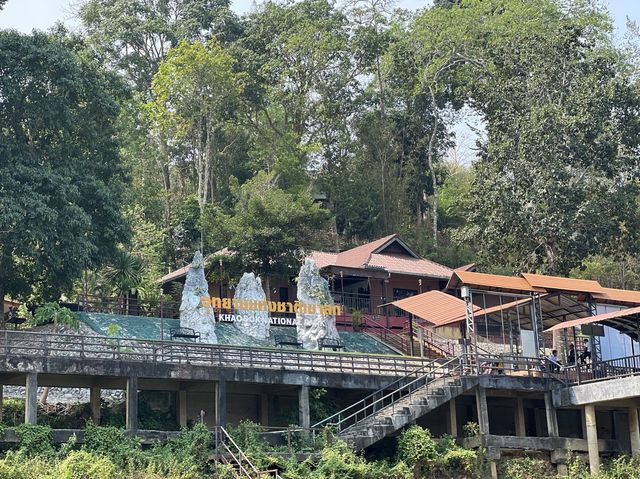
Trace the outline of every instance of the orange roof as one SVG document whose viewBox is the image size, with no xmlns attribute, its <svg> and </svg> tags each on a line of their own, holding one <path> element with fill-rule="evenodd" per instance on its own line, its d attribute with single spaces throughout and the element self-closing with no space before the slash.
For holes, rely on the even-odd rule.
<svg viewBox="0 0 640 479">
<path fill-rule="evenodd" d="M 163 284 L 170 281 L 180 278 L 186 275 L 190 267 L 190 265 L 188 265 L 173 271 L 165 275 L 158 280 L 158 282 Z"/>
<path fill-rule="evenodd" d="M 620 319 L 629 316 L 640 314 L 640 307 L 634 307 L 597 315 L 563 322 L 546 329 L 546 331 L 551 331 L 589 324 L 598 322 L 605 323 L 615 319 Z M 615 323 L 610 325 L 615 327 Z"/>
<path fill-rule="evenodd" d="M 577 279 L 553 276 L 549 276 L 529 273 L 523 273 L 522 276 L 532 287 L 541 288 L 548 290 L 558 290 L 574 292 L 593 293 L 601 293 L 605 290 L 597 281 Z"/>
<path fill-rule="evenodd" d="M 532 292 L 546 292 L 544 288 L 535 287 L 530 284 L 525 278 L 490 274 L 456 270 L 455 269 L 447 286 L 447 289 L 453 289 L 458 288 L 463 285 L 467 285 L 477 287 L 488 290 L 498 290 L 529 293 Z"/>
<path fill-rule="evenodd" d="M 397 235 L 393 234 L 363 245 L 338 253 L 336 260 L 336 264 L 345 267 L 360 268 L 368 263 L 373 252 L 377 250 L 396 238 Z"/>
<path fill-rule="evenodd" d="M 598 302 L 617 304 L 633 305 L 638 304 L 640 305 L 640 291 L 636 291 L 610 288 L 603 288 L 602 292 L 593 294 L 593 298 Z"/>
<path fill-rule="evenodd" d="M 429 322 L 437 326 L 451 322 L 453 318 L 465 317 L 466 312 L 465 301 L 440 291 L 434 290 L 428 292 L 406 298 L 389 303 L 397 307 Z M 475 311 L 480 308 L 474 307 Z"/>
<path fill-rule="evenodd" d="M 429 260 L 421 258 L 412 251 L 398 236 L 394 234 L 360 246 L 338 253 L 332 253 L 313 251 L 308 256 L 316 261 L 317 267 L 322 268 L 332 266 L 346 268 L 361 269 L 369 267 L 383 270 L 391 273 L 430 277 L 442 279 L 448 279 L 452 272 L 451 268 Z"/>
</svg>

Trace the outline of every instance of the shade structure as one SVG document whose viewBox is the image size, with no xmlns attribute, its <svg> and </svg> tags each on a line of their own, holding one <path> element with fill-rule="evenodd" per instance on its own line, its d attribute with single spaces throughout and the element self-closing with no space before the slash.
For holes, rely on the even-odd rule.
<svg viewBox="0 0 640 479">
<path fill-rule="evenodd" d="M 413 296 L 382 305 L 381 307 L 392 305 L 428 322 L 437 326 L 454 322 L 456 318 L 460 318 L 464 319 L 466 311 L 465 301 L 443 292 L 435 290 Z M 478 311 L 480 308 L 476 306 L 474 310 Z"/>
<path fill-rule="evenodd" d="M 635 338 L 638 338 L 639 332 L 639 324 L 638 317 L 640 314 L 640 307 L 633 307 L 587 317 L 564 322 L 555 325 L 545 330 L 552 331 L 585 325 L 594 323 L 598 323 L 609 326 L 619 331 Z"/>
</svg>

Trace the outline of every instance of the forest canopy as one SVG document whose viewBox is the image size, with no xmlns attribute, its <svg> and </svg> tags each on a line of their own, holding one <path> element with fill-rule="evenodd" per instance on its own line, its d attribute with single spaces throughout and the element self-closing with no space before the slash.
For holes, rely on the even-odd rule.
<svg viewBox="0 0 640 479">
<path fill-rule="evenodd" d="M 639 224 L 638 187 L 640 137 L 637 28 L 631 25 L 627 44 L 614 41 L 611 18 L 597 2 L 546 0 L 485 0 L 437 1 L 430 7 L 412 12 L 396 8 L 391 0 L 353 0 L 338 4 L 326 0 L 266 1 L 241 17 L 232 12 L 228 0 L 86 0 L 78 6 L 83 32 L 73 35 L 61 29 L 29 36 L 4 33 L 0 52 L 5 66 L 53 81 L 57 71 L 26 63 L 7 49 L 37 54 L 44 47 L 55 54 L 48 62 L 64 62 L 76 73 L 89 72 L 66 97 L 47 99 L 83 120 L 67 133 L 25 129 L 30 121 L 50 118 L 34 107 L 14 119 L 18 100 L 9 81 L 0 83 L 4 124 L 1 149 L 17 155 L 25 169 L 0 175 L 0 204 L 5 212 L 0 229 L 0 260 L 28 283 L 31 269 L 45 267 L 41 283 L 64 274 L 63 287 L 83 276 L 83 288 L 98 288 L 103 266 L 129 268 L 135 278 L 125 289 L 150 294 L 159 276 L 186 264 L 198 247 L 208 256 L 228 246 L 240 254 L 238 268 L 288 276 L 302 253 L 312 248 L 341 249 L 397 232 L 421 254 L 454 267 L 476 261 L 482 270 L 511 274 L 526 271 L 597 278 L 612 286 L 636 287 Z M 27 169 L 36 167 L 43 191 L 52 183 L 60 201 L 72 194 L 71 222 L 66 232 L 46 220 L 47 209 L 30 208 L 12 194 L 34 180 Z M 81 257 L 80 268 L 61 268 L 59 252 L 68 247 L 67 255 Z M 85 211 L 89 186 L 101 193 L 100 210 Z M 31 289 L 3 281 L 10 294 L 35 294 Z M 37 145 L 55 135 L 55 146 L 41 152 Z M 59 243 L 45 247 L 44 236 L 59 235 Z M 75 111 L 92 90 L 94 103 Z M 46 296 L 60 293 L 40 287 L 36 293 Z M 68 246 L 65 234 L 84 239 Z M 59 167 L 79 177 L 59 176 Z M 480 131 L 466 125 L 472 116 Z M 20 250 L 28 244 L 33 255 Z"/>
</svg>

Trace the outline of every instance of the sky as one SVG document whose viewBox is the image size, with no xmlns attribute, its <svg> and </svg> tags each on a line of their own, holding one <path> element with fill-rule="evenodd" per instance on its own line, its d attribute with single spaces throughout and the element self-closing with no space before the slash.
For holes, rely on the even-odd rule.
<svg viewBox="0 0 640 479">
<path fill-rule="evenodd" d="M 45 30 L 53 26 L 58 20 L 73 28 L 78 25 L 73 13 L 73 5 L 77 4 L 80 0 L 9 0 L 0 14 L 0 28 L 13 28 L 28 34 L 33 28 Z M 627 15 L 633 20 L 640 20 L 640 0 L 602 0 L 603 4 L 607 6 L 614 19 L 616 28 L 616 36 L 620 37 L 624 34 Z M 244 13 L 252 8 L 255 0 L 232 0 L 232 8 L 239 13 Z M 402 8 L 415 9 L 427 5 L 428 1 L 424 0 L 398 0 L 398 6 Z"/>
</svg>

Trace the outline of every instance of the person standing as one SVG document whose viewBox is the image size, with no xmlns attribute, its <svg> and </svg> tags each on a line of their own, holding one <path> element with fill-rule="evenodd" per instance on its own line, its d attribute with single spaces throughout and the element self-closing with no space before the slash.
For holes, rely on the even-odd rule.
<svg viewBox="0 0 640 479">
<path fill-rule="evenodd" d="M 575 364 L 576 360 L 576 355 L 575 346 L 572 342 L 569 346 L 568 354 L 567 355 L 567 359 L 568 365 L 572 365 Z"/>
<path fill-rule="evenodd" d="M 581 365 L 582 364 L 586 364 L 586 359 L 592 360 L 591 347 L 589 339 L 585 338 L 583 342 L 584 342 L 584 347 L 583 351 L 580 356 Z"/>
</svg>

